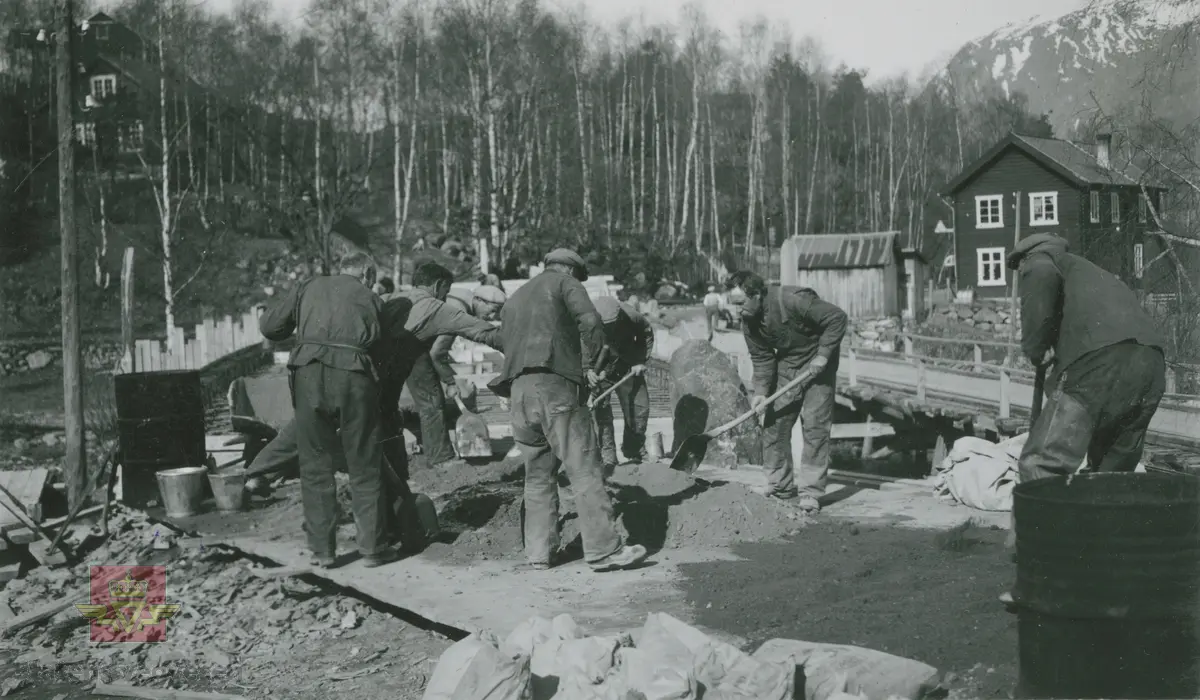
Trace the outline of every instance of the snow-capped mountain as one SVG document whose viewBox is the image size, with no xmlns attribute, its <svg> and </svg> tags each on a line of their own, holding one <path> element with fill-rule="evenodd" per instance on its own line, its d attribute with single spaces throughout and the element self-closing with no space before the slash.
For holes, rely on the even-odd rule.
<svg viewBox="0 0 1200 700">
<path fill-rule="evenodd" d="M 1128 110 L 1148 99 L 1156 115 L 1176 121 L 1200 119 L 1200 13 L 1200 0 L 1093 0 L 1080 9 L 1055 17 L 1039 16 L 1008 25 L 962 47 L 949 62 L 939 78 L 950 81 L 963 97 L 998 90 L 1002 92 L 1019 91 L 1027 94 L 1031 111 L 1047 113 L 1058 137 L 1070 137 L 1075 129 L 1085 126 L 1100 112 L 1118 118 L 1130 118 Z"/>
</svg>

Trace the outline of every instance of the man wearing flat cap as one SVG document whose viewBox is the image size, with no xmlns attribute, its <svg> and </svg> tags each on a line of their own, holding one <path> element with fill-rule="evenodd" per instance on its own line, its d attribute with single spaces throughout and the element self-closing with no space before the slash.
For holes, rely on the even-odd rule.
<svg viewBox="0 0 1200 700">
<path fill-rule="evenodd" d="M 1036 234 L 1023 238 L 1006 260 L 1010 269 L 1018 270 L 1021 305 L 1022 351 L 1036 367 L 1053 368 L 1047 378 L 1047 400 L 1018 460 L 1021 481 L 1075 472 L 1086 457 L 1090 469 L 1101 471 L 1133 471 L 1142 457 L 1146 432 L 1165 390 L 1164 338 L 1131 289 L 1113 275 L 1080 256 L 1069 253 L 1066 240 L 1052 234 Z"/>
<path fill-rule="evenodd" d="M 609 360 L 603 368 L 604 375 L 597 389 L 602 392 L 629 374 L 634 375 L 617 387 L 613 393 L 621 407 L 624 423 L 621 452 L 626 458 L 639 463 L 646 459 L 645 446 L 650 410 L 650 399 L 644 374 L 655 343 L 653 327 L 647 319 L 631 307 L 618 301 L 616 297 L 604 296 L 595 300 L 595 305 L 601 319 L 609 351 Z M 602 457 L 607 475 L 618 465 L 612 405 L 609 399 L 604 399 L 593 406 Z"/>
<path fill-rule="evenodd" d="M 574 251 L 557 248 L 545 257 L 545 270 L 518 289 L 503 308 L 500 332 L 506 349 L 503 370 L 489 385 L 498 396 L 509 398 L 513 436 L 525 460 L 524 527 L 526 565 L 535 569 L 551 568 L 559 544 L 557 472 L 563 467 L 571 484 L 582 537 L 585 559 L 594 571 L 609 571 L 632 567 L 646 559 L 645 547 L 626 545 L 617 529 L 611 500 L 607 492 L 592 414 L 587 405 L 589 390 L 599 384 L 598 364 L 606 341 L 600 318 L 582 283 L 588 277 L 585 261 Z"/>
</svg>

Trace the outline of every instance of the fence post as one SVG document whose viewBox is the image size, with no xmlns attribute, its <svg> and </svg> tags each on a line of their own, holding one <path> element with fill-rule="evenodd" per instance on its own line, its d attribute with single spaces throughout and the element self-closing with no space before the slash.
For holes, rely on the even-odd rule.
<svg viewBox="0 0 1200 700">
<path fill-rule="evenodd" d="M 906 334 L 902 336 L 903 342 L 904 354 L 909 361 L 911 361 L 911 357 L 914 353 L 914 345 L 912 337 Z"/>
<path fill-rule="evenodd" d="M 924 359 L 918 358 L 915 360 L 917 367 L 917 400 L 922 403 L 926 402 L 926 365 Z"/>
<path fill-rule="evenodd" d="M 982 346 L 975 344 L 973 347 L 973 351 L 974 371 L 978 372 L 982 372 Z"/>
<path fill-rule="evenodd" d="M 858 382 L 857 371 L 857 352 L 852 346 L 848 353 L 848 363 L 849 385 L 852 386 L 857 386 Z"/>
<path fill-rule="evenodd" d="M 1173 394 L 1177 393 L 1177 375 L 1175 369 L 1171 367 L 1168 367 L 1165 374 L 1166 384 L 1165 394 Z"/>
<path fill-rule="evenodd" d="M 1011 389 L 1009 372 L 1006 368 L 1000 370 L 1000 418 L 1006 419 L 1010 417 L 1010 393 Z"/>
</svg>

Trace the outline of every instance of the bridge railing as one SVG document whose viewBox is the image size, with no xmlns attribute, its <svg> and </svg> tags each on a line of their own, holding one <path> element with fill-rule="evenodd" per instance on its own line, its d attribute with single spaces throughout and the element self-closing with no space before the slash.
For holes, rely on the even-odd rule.
<svg viewBox="0 0 1200 700">
<path fill-rule="evenodd" d="M 1032 383 L 1035 373 L 1021 355 L 1019 345 L 1010 342 L 938 337 L 915 334 L 900 334 L 901 348 L 892 352 L 852 343 L 847 349 L 841 370 L 849 376 L 851 385 L 856 385 L 861 377 L 857 361 L 859 357 L 903 362 L 916 367 L 916 391 L 918 400 L 924 401 L 929 390 L 927 372 L 931 369 L 977 377 L 981 375 L 999 380 L 994 397 L 977 397 L 981 399 L 998 402 L 1001 418 L 1011 417 L 1012 382 Z M 1170 362 L 1167 367 L 1165 403 L 1191 405 L 1200 400 L 1200 395 L 1178 392 L 1180 374 L 1184 375 L 1188 386 L 1195 386 L 1196 373 L 1200 373 L 1200 367 Z"/>
</svg>

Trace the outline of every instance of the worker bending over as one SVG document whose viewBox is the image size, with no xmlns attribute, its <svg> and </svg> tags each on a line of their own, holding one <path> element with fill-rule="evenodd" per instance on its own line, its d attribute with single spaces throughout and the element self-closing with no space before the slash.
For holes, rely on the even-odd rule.
<svg viewBox="0 0 1200 700">
<path fill-rule="evenodd" d="M 1134 471 L 1142 456 L 1147 429 L 1165 391 L 1164 339 L 1132 290 L 1113 275 L 1081 257 L 1068 252 L 1067 241 L 1052 234 L 1034 234 L 1021 241 L 1007 259 L 1009 268 L 1019 270 L 1023 352 L 1036 367 L 1054 367 L 1047 378 L 1048 399 L 1024 446 L 1019 461 L 1020 482 L 1075 472 L 1086 458 L 1089 469 L 1100 471 Z"/>
<path fill-rule="evenodd" d="M 564 466 L 572 488 L 582 536 L 585 560 L 597 572 L 627 568 L 646 559 L 645 547 L 625 545 L 617 529 L 611 501 L 606 490 L 593 419 L 586 402 L 589 388 L 598 385 L 597 365 L 605 341 L 600 319 L 581 282 L 588 278 L 585 263 L 576 252 L 560 248 L 545 256 L 545 270 L 518 289 L 503 309 L 501 331 L 506 352 L 502 371 L 489 385 L 498 396 L 509 398 L 513 436 L 525 459 L 524 536 L 527 566 L 537 569 L 551 568 L 559 544 L 557 472 Z"/>
<path fill-rule="evenodd" d="M 440 336 L 462 337 L 502 351 L 498 329 L 490 323 L 446 302 L 454 277 L 448 269 L 435 263 L 424 263 L 415 270 L 412 290 L 386 296 L 385 300 L 400 297 L 409 299 L 413 304 L 405 327 L 428 349 L 414 364 L 406 384 L 420 417 L 422 447 L 430 465 L 436 468 L 463 464 L 457 458 L 449 436 L 446 421 L 446 401 L 458 395 L 453 370 L 448 360 L 435 361 L 431 353 Z"/>
<path fill-rule="evenodd" d="M 388 492 L 388 541 L 393 544 L 400 542 L 406 551 L 420 550 L 424 545 L 419 528 L 413 529 L 412 493 L 408 483 L 409 471 L 398 407 L 400 393 L 413 365 L 426 350 L 415 336 L 404 328 L 413 303 L 406 298 L 395 298 L 383 304 L 380 317 L 381 337 L 369 351 L 379 374 L 380 411 L 385 462 L 383 476 Z M 293 466 L 298 464 L 299 450 L 295 418 L 284 425 L 275 436 L 259 453 L 248 468 L 246 488 L 249 493 L 265 497 L 271 494 L 269 481 L 291 475 Z"/>
<path fill-rule="evenodd" d="M 447 400 L 443 415 L 447 425 L 452 425 L 460 414 L 454 402 L 455 395 L 469 407 L 473 394 L 463 394 L 463 388 L 473 393 L 475 386 L 472 382 L 457 382 L 450 352 L 457 336 L 453 334 L 437 336 L 431 347 L 429 355 L 438 376 L 442 381 Z M 447 295 L 445 302 L 446 306 L 459 310 L 471 317 L 491 323 L 498 320 L 502 309 L 507 300 L 505 292 L 499 286 L 481 285 L 472 292 L 468 300 L 452 293 Z"/>
<path fill-rule="evenodd" d="M 753 408 L 764 412 L 764 455 L 773 497 L 788 500 L 799 497 L 798 508 L 814 514 L 820 510 L 819 498 L 824 495 L 830 459 L 830 444 L 840 346 L 847 327 L 847 315 L 841 308 L 821 299 L 813 289 L 789 286 L 768 286 L 759 275 L 742 270 L 730 277 L 746 296 L 742 309 L 743 332 L 753 365 Z M 798 470 L 794 470 L 791 437 L 797 418 L 801 421 L 803 447 Z M 801 376 L 805 378 L 799 386 L 768 407 L 765 399 L 784 385 Z M 798 471 L 798 485 L 793 471 Z"/>
<path fill-rule="evenodd" d="M 357 545 L 367 567 L 374 567 L 397 559 L 397 553 L 387 545 L 387 496 L 383 480 L 383 454 L 378 373 L 369 351 L 381 336 L 380 314 L 382 303 L 372 290 L 376 268 L 367 256 L 355 253 L 342 261 L 338 275 L 316 277 L 294 288 L 260 318 L 260 330 L 265 338 L 278 342 L 296 332 L 298 341 L 288 361 L 295 415 L 305 528 L 315 567 L 330 567 L 335 564 L 338 505 L 336 497 L 335 464 L 343 458 L 350 476 L 351 505 L 357 530 Z"/>
<path fill-rule="evenodd" d="M 613 392 L 621 407 L 624 423 L 621 452 L 628 459 L 640 463 L 647 458 L 645 447 L 650 410 L 648 387 L 644 374 L 655 343 L 653 327 L 647 319 L 628 305 L 620 303 L 614 296 L 604 296 L 597 299 L 594 304 L 602 322 L 604 334 L 609 350 L 609 360 L 602 369 L 604 375 L 596 388 L 597 393 L 604 391 L 630 373 L 634 375 Z M 593 406 L 601 454 L 606 475 L 611 475 L 618 463 L 612 405 L 607 397 Z"/>
</svg>

